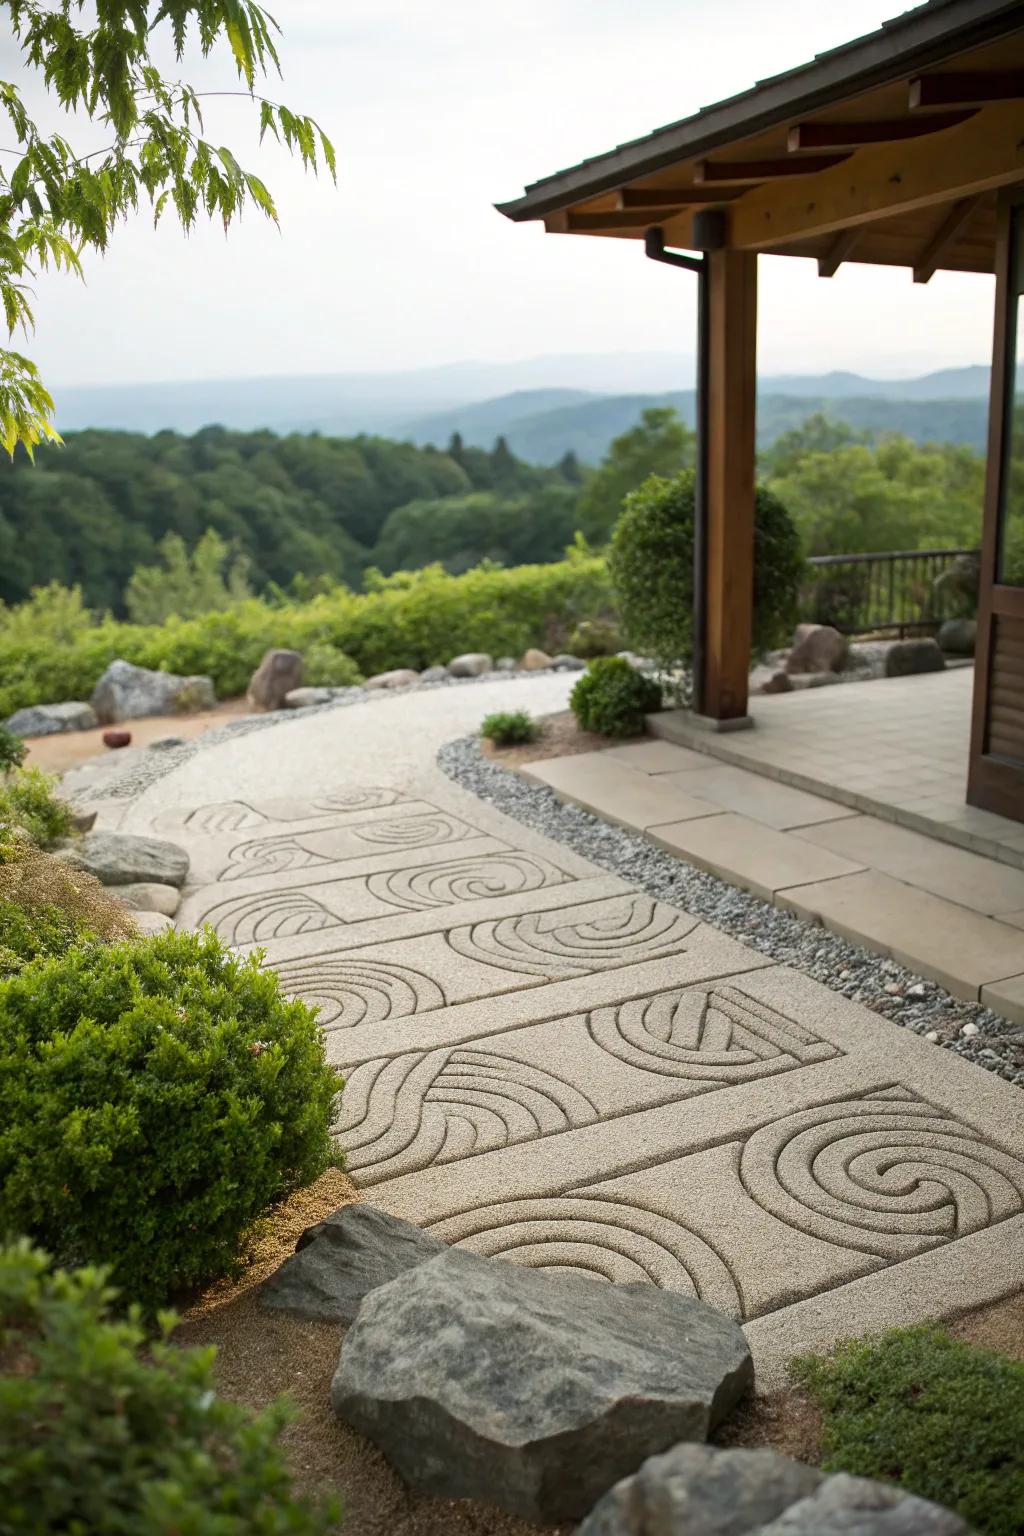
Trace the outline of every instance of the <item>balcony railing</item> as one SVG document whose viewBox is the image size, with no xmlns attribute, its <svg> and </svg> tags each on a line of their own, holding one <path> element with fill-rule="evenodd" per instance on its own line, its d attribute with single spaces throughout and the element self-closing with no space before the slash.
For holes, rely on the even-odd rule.
<svg viewBox="0 0 1024 1536">
<path fill-rule="evenodd" d="M 828 624 L 848 635 L 932 633 L 945 619 L 973 614 L 976 597 L 978 551 L 966 549 L 942 549 L 811 557 L 801 596 L 801 618 L 806 621 Z"/>
</svg>

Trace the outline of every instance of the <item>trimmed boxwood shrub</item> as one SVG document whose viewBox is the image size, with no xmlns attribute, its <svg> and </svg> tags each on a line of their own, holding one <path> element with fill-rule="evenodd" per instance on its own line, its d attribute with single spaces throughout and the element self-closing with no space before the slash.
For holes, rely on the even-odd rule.
<svg viewBox="0 0 1024 1536">
<path fill-rule="evenodd" d="M 696 478 L 691 470 L 670 479 L 653 476 L 627 497 L 610 545 L 609 566 L 623 632 L 630 646 L 654 659 L 666 672 L 690 671 L 692 656 L 693 546 Z M 755 509 L 753 621 L 752 649 L 756 655 L 787 642 L 796 621 L 804 565 L 797 528 L 779 500 L 763 487 L 757 487 Z"/>
<path fill-rule="evenodd" d="M 168 932 L 151 939 L 74 947 L 58 959 L 34 961 L 0 985 L 0 1234 L 27 1234 L 65 1264 L 103 1263 L 126 1298 L 153 1310 L 175 1295 L 230 1271 L 246 1230 L 270 1205 L 339 1161 L 328 1132 L 341 1079 L 327 1063 L 314 1011 L 302 1003 L 283 999 L 275 973 L 260 970 L 258 957 L 234 957 L 209 930 L 202 934 Z"/>
<path fill-rule="evenodd" d="M 626 737 L 643 733 L 645 715 L 660 710 L 662 701 L 660 685 L 634 668 L 622 657 L 602 657 L 594 660 L 575 685 L 570 697 L 570 705 L 582 729 L 613 737 Z"/>
<path fill-rule="evenodd" d="M 116 1319 L 111 1312 L 112 1295 L 102 1270 L 50 1271 L 48 1256 L 23 1241 L 0 1250 L 0 1527 L 11 1536 L 56 1532 L 101 1536 L 328 1536 L 340 1513 L 334 1503 L 316 1503 L 296 1495 L 279 1436 L 294 1412 L 280 1399 L 257 1415 L 215 1394 L 213 1349 L 179 1349 L 166 1340 L 172 1319 L 165 1319 L 164 1337 L 149 1344 L 138 1316 Z"/>
</svg>

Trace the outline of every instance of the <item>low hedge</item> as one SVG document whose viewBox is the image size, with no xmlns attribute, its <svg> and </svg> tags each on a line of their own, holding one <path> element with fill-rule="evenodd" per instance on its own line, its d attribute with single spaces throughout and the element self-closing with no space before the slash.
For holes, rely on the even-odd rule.
<svg viewBox="0 0 1024 1536">
<path fill-rule="evenodd" d="M 404 666 L 424 669 L 467 651 L 515 654 L 540 643 L 559 650 L 579 621 L 608 609 L 611 586 L 602 560 L 576 556 L 559 564 L 502 568 L 484 565 L 454 577 L 438 566 L 385 578 L 371 576 L 372 589 L 358 594 L 341 587 L 305 602 L 277 606 L 258 599 L 244 600 L 225 610 L 157 626 L 130 625 L 107 618 L 59 636 L 21 624 L 0 627 L 0 718 L 30 704 L 88 698 L 103 670 L 118 656 L 143 667 L 210 676 L 221 697 L 242 693 L 262 656 L 270 646 L 299 649 L 330 646 L 343 653 L 365 675 Z"/>
<path fill-rule="evenodd" d="M 339 1161 L 329 1131 L 341 1079 L 327 1062 L 314 1010 L 282 997 L 275 974 L 227 952 L 209 929 L 203 934 L 169 932 L 150 939 L 77 945 L 56 959 L 33 961 L 0 985 L 0 1233 L 26 1234 L 65 1264 L 104 1264 L 124 1296 L 152 1312 L 177 1294 L 230 1272 L 247 1229 L 271 1205 Z"/>
</svg>

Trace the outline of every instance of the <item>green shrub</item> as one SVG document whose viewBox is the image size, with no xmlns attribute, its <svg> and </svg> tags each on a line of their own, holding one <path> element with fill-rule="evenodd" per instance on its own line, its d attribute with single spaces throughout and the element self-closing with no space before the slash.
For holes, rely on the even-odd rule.
<svg viewBox="0 0 1024 1536">
<path fill-rule="evenodd" d="M 623 632 L 631 646 L 656 660 L 664 672 L 690 671 L 692 658 L 693 548 L 695 477 L 691 470 L 667 480 L 654 475 L 628 497 L 612 538 L 609 566 Z M 757 655 L 787 641 L 796 620 L 803 565 L 797 530 L 781 502 L 761 486 L 756 491 L 755 517 L 752 650 Z"/>
<path fill-rule="evenodd" d="M 517 656 L 532 645 L 548 648 L 585 618 L 609 609 L 610 585 L 604 560 L 575 553 L 562 563 L 502 569 L 486 563 L 456 577 L 437 566 L 370 581 L 371 589 L 358 594 L 342 587 L 284 607 L 253 598 L 201 617 L 148 626 L 121 623 L 109 618 L 59 635 L 48 628 L 41 613 L 35 625 L 22 624 L 19 608 L 0 617 L 0 718 L 25 705 L 89 696 L 102 672 L 118 656 L 144 667 L 211 676 L 219 698 L 242 694 L 267 648 L 294 648 L 306 655 L 312 646 L 326 644 L 346 653 L 365 676 L 402 665 L 422 669 L 469 650 Z"/>
<path fill-rule="evenodd" d="M 0 1232 L 27 1234 L 65 1263 L 104 1263 L 125 1297 L 153 1309 L 174 1294 L 228 1272 L 247 1228 L 273 1203 L 338 1161 L 328 1131 L 341 1079 L 327 1064 L 314 1010 L 282 998 L 275 973 L 259 970 L 259 958 L 231 956 L 209 930 L 204 935 L 169 932 L 150 939 L 72 948 L 60 958 L 34 962 L 0 985 Z"/>
<path fill-rule="evenodd" d="M 62 955 L 74 944 L 85 941 L 106 941 L 133 935 L 137 930 L 131 913 L 116 896 L 105 889 L 96 878 L 38 849 L 29 840 L 0 829 L 0 977 L 14 974 L 32 959 Z"/>
<path fill-rule="evenodd" d="M 294 1412 L 279 1399 L 257 1415 L 215 1394 L 214 1349 L 181 1349 L 168 1342 L 169 1317 L 159 1340 L 148 1344 L 138 1316 L 115 1319 L 102 1270 L 51 1271 L 46 1255 L 21 1241 L 0 1250 L 0 1499 L 0 1530 L 13 1536 L 55 1532 L 106 1536 L 327 1536 L 340 1513 L 333 1503 L 316 1504 L 296 1494 L 279 1437 Z"/>
<path fill-rule="evenodd" d="M 308 647 L 303 658 L 303 682 L 309 686 L 328 687 L 339 687 L 356 686 L 364 680 L 357 666 L 351 658 L 335 646 L 321 641 Z"/>
<path fill-rule="evenodd" d="M 536 722 L 524 711 L 491 714 L 483 720 L 479 733 L 499 746 L 508 746 L 529 743 L 537 739 L 539 728 Z"/>
<path fill-rule="evenodd" d="M 595 659 L 574 686 L 570 698 L 570 705 L 582 729 L 613 737 L 626 737 L 643 733 L 645 715 L 661 709 L 661 689 L 657 682 L 633 668 L 623 657 L 605 657 Z"/>
<path fill-rule="evenodd" d="M 607 618 L 593 620 L 584 620 L 573 630 L 568 639 L 568 653 L 583 659 L 591 659 L 601 656 L 613 655 L 623 649 L 622 638 L 616 623 Z"/>
<path fill-rule="evenodd" d="M 954 1509 L 983 1536 L 1017 1536 L 1024 1526 L 1024 1363 L 956 1340 L 935 1325 L 893 1330 L 879 1337 L 845 1342 L 831 1358 L 803 1357 L 792 1362 L 791 1373 L 811 1394 L 823 1413 L 823 1468 L 896 1483 L 918 1495 Z"/>
<path fill-rule="evenodd" d="M 25 742 L 5 727 L 0 724 L 0 774 L 5 774 L 20 766 L 27 754 L 28 749 Z"/>
<path fill-rule="evenodd" d="M 0 823 L 22 829 L 40 848 L 50 847 L 72 830 L 73 814 L 71 808 L 54 794 L 56 779 L 37 768 L 19 768 L 0 781 Z"/>
</svg>

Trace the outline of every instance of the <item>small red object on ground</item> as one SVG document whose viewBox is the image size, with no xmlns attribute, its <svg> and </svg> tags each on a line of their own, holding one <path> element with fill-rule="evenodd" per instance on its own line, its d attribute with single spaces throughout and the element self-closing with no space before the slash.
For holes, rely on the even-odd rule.
<svg viewBox="0 0 1024 1536">
<path fill-rule="evenodd" d="M 127 747 L 131 742 L 131 732 L 124 730 L 109 730 L 103 733 L 102 739 L 105 746 L 112 749 Z"/>
</svg>

